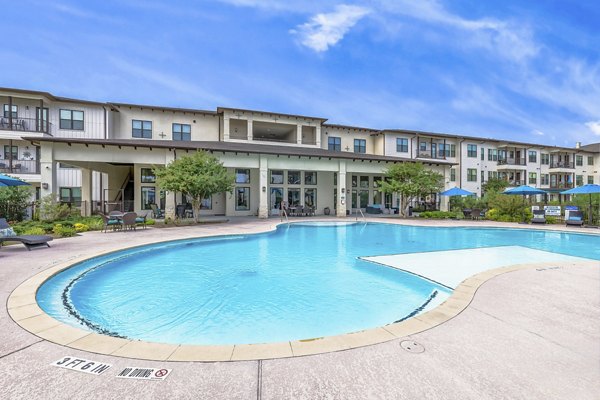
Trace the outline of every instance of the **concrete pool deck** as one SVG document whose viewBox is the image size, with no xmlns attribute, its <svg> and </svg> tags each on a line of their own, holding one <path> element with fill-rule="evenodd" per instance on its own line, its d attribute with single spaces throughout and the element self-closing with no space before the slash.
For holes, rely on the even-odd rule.
<svg viewBox="0 0 600 400">
<path fill-rule="evenodd" d="M 5 306 L 0 312 L 0 398 L 72 398 L 78 396 L 106 398 L 263 398 L 267 399 L 302 398 L 524 398 L 592 399 L 600 390 L 600 269 L 597 263 L 568 264 L 555 262 L 553 266 L 524 269 L 473 282 L 475 295 L 464 311 L 444 323 L 405 337 L 402 333 L 384 343 L 348 350 L 309 356 L 270 360 L 209 363 L 150 361 L 95 354 L 61 346 L 27 332 L 12 321 Z M 233 219 L 226 224 L 112 233 L 91 232 L 75 238 L 53 241 L 53 248 L 29 252 L 22 246 L 10 246 L 0 250 L 0 295 L 6 304 L 9 294 L 24 281 L 40 272 L 65 263 L 122 247 L 182 238 L 258 232 L 272 229 L 280 220 Z M 50 363 L 68 355 L 111 363 L 114 367 L 99 377 L 52 367 Z M 147 382 L 116 379 L 115 374 L 127 366 L 174 368 L 172 374 L 165 382 Z M 485 222 L 398 220 L 376 218 L 372 221 L 431 226 L 491 226 L 541 229 L 537 227 Z M 425 353 L 415 354 L 403 350 L 398 344 L 404 339 L 413 340 L 425 346 Z M 159 358 L 174 351 L 159 346 L 151 351 Z M 569 231 L 598 234 L 599 230 L 571 229 Z M 124 348 L 119 355 L 127 357 L 136 353 Z M 238 352 L 242 357 L 251 349 L 239 347 Z M 437 310 L 438 317 L 446 321 L 444 310 Z M 545 228 L 565 230 L 561 226 Z"/>
</svg>

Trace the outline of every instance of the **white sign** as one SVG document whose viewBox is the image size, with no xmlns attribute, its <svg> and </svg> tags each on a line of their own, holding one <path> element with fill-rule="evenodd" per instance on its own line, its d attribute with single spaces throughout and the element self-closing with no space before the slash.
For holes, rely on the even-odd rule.
<svg viewBox="0 0 600 400">
<path fill-rule="evenodd" d="M 99 362 L 93 361 L 71 356 L 66 356 L 61 359 L 54 362 L 50 365 L 63 368 L 96 375 L 99 375 L 111 367 L 111 365 Z"/>
<path fill-rule="evenodd" d="M 544 206 L 545 214 L 545 215 L 550 216 L 560 216 L 561 214 L 561 206 Z"/>
<path fill-rule="evenodd" d="M 127 367 L 120 372 L 117 376 L 117 378 L 133 379 L 150 380 L 165 380 L 170 373 L 171 373 L 172 369 L 156 368 L 147 368 L 131 367 Z"/>
</svg>

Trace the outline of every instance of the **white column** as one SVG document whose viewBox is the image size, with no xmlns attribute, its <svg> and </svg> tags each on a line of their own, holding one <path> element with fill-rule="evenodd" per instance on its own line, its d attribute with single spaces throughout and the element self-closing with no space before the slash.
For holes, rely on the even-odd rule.
<svg viewBox="0 0 600 400">
<path fill-rule="evenodd" d="M 259 168 L 259 208 L 258 217 L 263 219 L 268 218 L 269 214 L 269 206 L 268 202 L 269 198 L 268 193 L 268 161 L 265 155 L 260 155 Z"/>
<path fill-rule="evenodd" d="M 347 192 L 346 187 L 346 161 L 340 159 L 339 164 L 337 183 L 337 194 L 336 217 L 346 217 L 346 212 L 348 199 L 350 199 L 351 194 Z"/>
<path fill-rule="evenodd" d="M 224 141 L 228 141 L 230 137 L 230 121 L 229 117 L 225 116 L 224 115 L 223 124 L 223 139 Z"/>
<path fill-rule="evenodd" d="M 40 151 L 41 187 L 41 198 L 51 194 L 56 197 L 57 191 L 56 166 L 56 162 L 54 158 L 53 145 L 52 143 L 42 143 Z"/>
<path fill-rule="evenodd" d="M 316 126 L 316 131 L 315 135 L 316 135 L 315 139 L 316 141 L 316 145 L 317 147 L 321 147 L 321 126 L 320 124 Z"/>
<path fill-rule="evenodd" d="M 247 124 L 247 139 L 248 141 L 252 141 L 253 139 L 253 121 L 252 119 L 248 119 Z"/>
<path fill-rule="evenodd" d="M 175 207 L 176 209 L 175 193 L 168 191 L 165 195 L 165 209 L 164 213 L 166 218 L 170 218 L 171 220 L 175 220 Z M 175 159 L 175 153 L 172 151 L 167 151 L 165 159 L 165 165 L 167 165 Z M 159 195 L 160 188 L 157 187 L 157 195 Z"/>
<path fill-rule="evenodd" d="M 297 144 L 302 144 L 302 124 L 297 124 L 297 131 L 296 136 Z"/>
<path fill-rule="evenodd" d="M 82 216 L 90 216 L 92 208 L 92 190 L 93 192 L 92 183 L 92 170 L 88 169 L 81 168 L 81 196 L 82 200 L 81 213 Z"/>
</svg>

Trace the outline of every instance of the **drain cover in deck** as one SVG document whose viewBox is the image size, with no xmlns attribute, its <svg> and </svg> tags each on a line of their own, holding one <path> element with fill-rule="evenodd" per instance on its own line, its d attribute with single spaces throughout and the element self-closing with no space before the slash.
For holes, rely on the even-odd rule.
<svg viewBox="0 0 600 400">
<path fill-rule="evenodd" d="M 400 341 L 400 346 L 405 350 L 412 353 L 421 353 L 425 351 L 425 348 L 420 344 L 414 341 L 410 340 L 406 340 L 401 342 Z"/>
</svg>

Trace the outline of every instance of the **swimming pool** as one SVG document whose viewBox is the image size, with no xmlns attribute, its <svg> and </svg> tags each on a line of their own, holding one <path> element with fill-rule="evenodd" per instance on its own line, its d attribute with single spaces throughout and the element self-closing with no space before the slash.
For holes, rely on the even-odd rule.
<svg viewBox="0 0 600 400">
<path fill-rule="evenodd" d="M 600 260 L 599 238 L 595 236 L 543 231 L 499 229 L 420 227 L 376 223 L 362 224 L 327 224 L 304 223 L 280 226 L 274 233 L 187 240 L 140 247 L 95 258 L 76 265 L 56 275 L 44 283 L 37 292 L 37 302 L 45 312 L 64 323 L 113 336 L 154 342 L 209 345 L 275 342 L 335 335 L 381 326 L 403 319 L 441 303 L 452 291 L 448 288 L 410 273 L 364 261 L 358 257 L 499 246 L 519 246 Z"/>
</svg>

